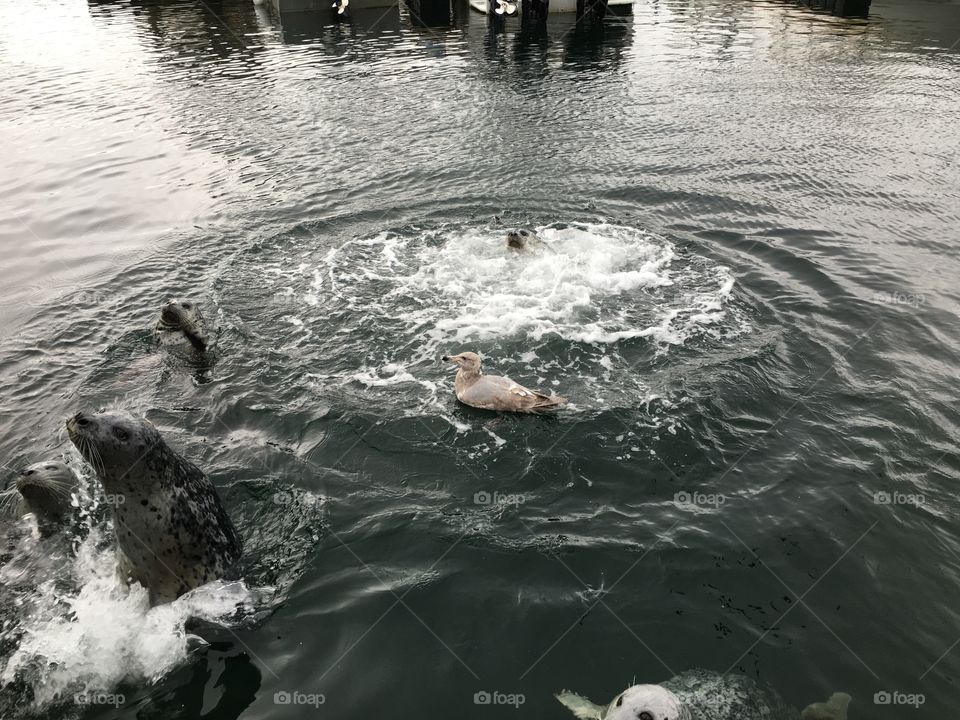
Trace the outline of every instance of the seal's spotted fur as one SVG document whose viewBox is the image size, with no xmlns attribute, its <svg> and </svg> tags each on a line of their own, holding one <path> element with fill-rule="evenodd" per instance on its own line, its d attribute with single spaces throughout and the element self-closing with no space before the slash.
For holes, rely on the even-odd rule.
<svg viewBox="0 0 960 720">
<path fill-rule="evenodd" d="M 118 571 L 126 582 L 138 582 L 148 588 L 152 604 L 171 601 L 189 590 L 226 575 L 242 554 L 242 543 L 212 484 L 202 471 L 172 450 L 149 421 L 122 412 L 106 412 L 94 414 L 79 413 L 66 422 L 70 438 L 96 472 L 111 498 L 118 548 Z"/>
<path fill-rule="evenodd" d="M 157 339 L 161 345 L 173 347 L 181 347 L 185 346 L 201 353 L 207 350 L 209 345 L 209 334 L 206 323 L 200 307 L 196 302 L 171 300 L 162 307 L 154 332 Z"/>
</svg>

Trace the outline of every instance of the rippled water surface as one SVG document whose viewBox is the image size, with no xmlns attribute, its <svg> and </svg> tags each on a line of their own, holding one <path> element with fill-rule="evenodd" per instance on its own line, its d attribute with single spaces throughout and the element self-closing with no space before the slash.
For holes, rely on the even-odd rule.
<svg viewBox="0 0 960 720">
<path fill-rule="evenodd" d="M 425 28 L 408 9 L 360 10 L 339 24 L 327 13 L 275 16 L 249 2 L 0 2 L 0 315 L 0 447 L 5 484 L 28 462 L 63 456 L 84 475 L 70 538 L 37 538 L 14 514 L 0 521 L 6 537 L 0 579 L 0 715 L 60 718 L 572 718 L 551 696 L 565 687 L 604 703 L 632 682 L 659 682 L 696 667 L 751 676 L 798 708 L 843 689 L 854 697 L 850 718 L 954 717 L 960 674 L 960 555 L 957 228 L 960 224 L 960 4 L 946 0 L 875 0 L 869 19 L 843 19 L 775 0 L 645 0 L 601 25 L 552 16 L 545 31 L 510 21 L 499 31 L 458 3 L 438 27 Z M 242 583 L 219 582 L 151 611 L 142 593 L 117 589 L 106 499 L 61 429 L 66 415 L 105 406 L 146 414 L 180 452 L 208 472 L 246 542 Z M 487 370 L 570 397 L 570 406 L 549 417 L 498 416 L 457 405 L 444 353 L 480 351 Z M 203 361 L 156 348 L 151 332 L 159 304 L 172 294 L 202 302 L 217 341 Z M 503 246 L 505 228 L 535 227 L 547 245 L 522 254 Z M 478 692 L 523 705 L 475 704 Z"/>
</svg>

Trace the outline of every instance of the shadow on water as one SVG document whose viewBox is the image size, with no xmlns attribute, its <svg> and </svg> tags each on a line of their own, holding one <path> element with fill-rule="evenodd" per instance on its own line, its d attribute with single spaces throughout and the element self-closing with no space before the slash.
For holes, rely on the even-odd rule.
<svg viewBox="0 0 960 720">
<path fill-rule="evenodd" d="M 227 59 L 239 53 L 249 53 L 256 42 L 252 38 L 270 28 L 270 14 L 266 9 L 247 2 L 233 2 L 218 0 L 196 3 L 179 0 L 165 0 L 142 2 L 131 0 L 88 0 L 89 12 L 93 18 L 112 22 L 132 18 L 143 22 L 160 49 L 177 51 L 178 54 L 191 50 L 199 58 L 208 58 L 212 54 L 221 59 Z"/>
<path fill-rule="evenodd" d="M 124 698 L 126 706 L 135 709 L 137 720 L 164 720 L 170 717 L 193 717 L 214 720 L 235 720 L 243 715 L 254 702 L 260 690 L 262 679 L 261 671 L 234 636 L 228 635 L 216 626 L 199 627 L 195 624 L 188 623 L 187 631 L 203 637 L 208 644 L 186 665 L 167 676 L 162 688 L 157 688 L 152 692 L 132 694 Z"/>
</svg>

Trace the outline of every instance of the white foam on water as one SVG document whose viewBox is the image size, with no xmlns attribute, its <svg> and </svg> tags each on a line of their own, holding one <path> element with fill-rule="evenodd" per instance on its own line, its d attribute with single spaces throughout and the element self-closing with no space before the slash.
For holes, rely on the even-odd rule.
<svg viewBox="0 0 960 720">
<path fill-rule="evenodd" d="M 407 383 L 415 383 L 423 385 L 429 389 L 436 389 L 435 383 L 418 378 L 409 372 L 403 364 L 397 363 L 389 363 L 377 368 L 364 367 L 347 377 L 346 380 L 359 382 L 368 387 L 386 386 Z"/>
<path fill-rule="evenodd" d="M 664 345 L 680 345 L 704 328 L 722 323 L 735 282 L 727 267 L 679 258 L 671 241 L 638 228 L 602 223 L 536 228 L 545 244 L 520 251 L 507 248 L 503 229 L 479 228 L 440 230 L 414 237 L 388 232 L 350 242 L 321 256 L 320 268 L 307 266 L 301 271 L 306 283 L 300 298 L 310 306 L 318 295 L 327 295 L 335 304 L 400 317 L 412 331 L 417 331 L 431 351 L 453 344 L 507 338 L 526 338 L 537 342 L 549 334 L 581 343 L 610 344 L 641 337 Z"/>
<path fill-rule="evenodd" d="M 126 681 L 155 681 L 186 660 L 189 652 L 185 623 L 190 617 L 222 622 L 240 608 L 251 610 L 256 598 L 241 582 L 218 581 L 196 589 L 171 603 L 150 608 L 146 590 L 137 584 L 128 589 L 117 578 L 114 551 L 98 549 L 102 542 L 99 532 L 93 531 L 80 546 L 71 570 L 80 588 L 67 591 L 57 588 L 54 580 L 43 581 L 32 593 L 20 622 L 23 635 L 19 645 L 0 672 L 0 679 L 6 684 L 21 676 L 32 684 L 37 707 L 70 700 L 79 694 L 109 693 Z"/>
<path fill-rule="evenodd" d="M 463 422 L 450 418 L 452 377 L 438 371 L 440 355 L 469 348 L 484 353 L 487 372 L 507 375 L 524 384 L 551 389 L 570 398 L 569 412 L 648 404 L 654 396 L 641 375 L 631 371 L 638 345 L 661 355 L 694 342 L 726 343 L 750 330 L 746 305 L 735 297 L 735 280 L 729 269 L 693 252 L 680 251 L 668 238 L 634 227 L 605 223 L 577 223 L 534 228 L 543 243 L 518 252 L 506 246 L 505 228 L 449 226 L 391 231 L 349 240 L 334 248 L 277 255 L 275 271 L 264 274 L 261 254 L 252 273 L 277 280 L 269 291 L 281 300 L 280 326 L 288 328 L 277 347 L 303 353 L 315 342 L 326 342 L 324 362 L 339 338 L 361 361 L 345 360 L 333 374 L 308 374 L 318 395 L 334 389 L 374 394 L 395 413 L 416 417 L 427 414 L 448 418 L 459 435 L 470 431 Z"/>
<path fill-rule="evenodd" d="M 642 289 L 672 285 L 669 268 L 675 252 L 667 241 L 658 241 L 639 230 L 609 225 L 585 225 L 558 229 L 546 227 L 537 229 L 546 246 L 518 252 L 507 248 L 501 231 L 470 229 L 455 233 L 439 248 L 425 248 L 430 254 L 420 254 L 421 265 L 411 274 L 401 278 L 394 293 L 410 295 L 438 295 L 445 300 L 434 328 L 439 338 L 461 341 L 517 336 L 539 339 L 551 332 L 572 340 L 574 334 L 604 336 L 619 318 L 599 312 L 602 300 Z"/>
</svg>

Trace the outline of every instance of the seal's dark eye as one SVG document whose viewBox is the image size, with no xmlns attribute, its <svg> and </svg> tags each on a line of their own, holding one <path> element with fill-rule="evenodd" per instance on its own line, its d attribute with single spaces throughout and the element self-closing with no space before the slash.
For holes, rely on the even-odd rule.
<svg viewBox="0 0 960 720">
<path fill-rule="evenodd" d="M 28 470 L 23 473 L 25 476 L 29 476 L 35 474 L 36 471 L 31 469 L 32 470 Z"/>
<path fill-rule="evenodd" d="M 56 467 L 52 465 L 45 467 L 45 470 L 52 471 L 56 469 Z"/>
<path fill-rule="evenodd" d="M 654 720 L 653 715 L 647 711 L 643 711 L 637 716 L 639 720 Z"/>
<path fill-rule="evenodd" d="M 122 441 L 126 441 L 129 436 L 125 430 L 121 428 L 115 428 L 113 432 L 118 439 Z"/>
<path fill-rule="evenodd" d="M 623 697 L 622 695 L 617 698 L 616 705 L 618 707 L 622 706 L 623 701 Z"/>
<path fill-rule="evenodd" d="M 192 307 L 191 303 L 183 303 L 183 307 L 188 310 Z"/>
</svg>

